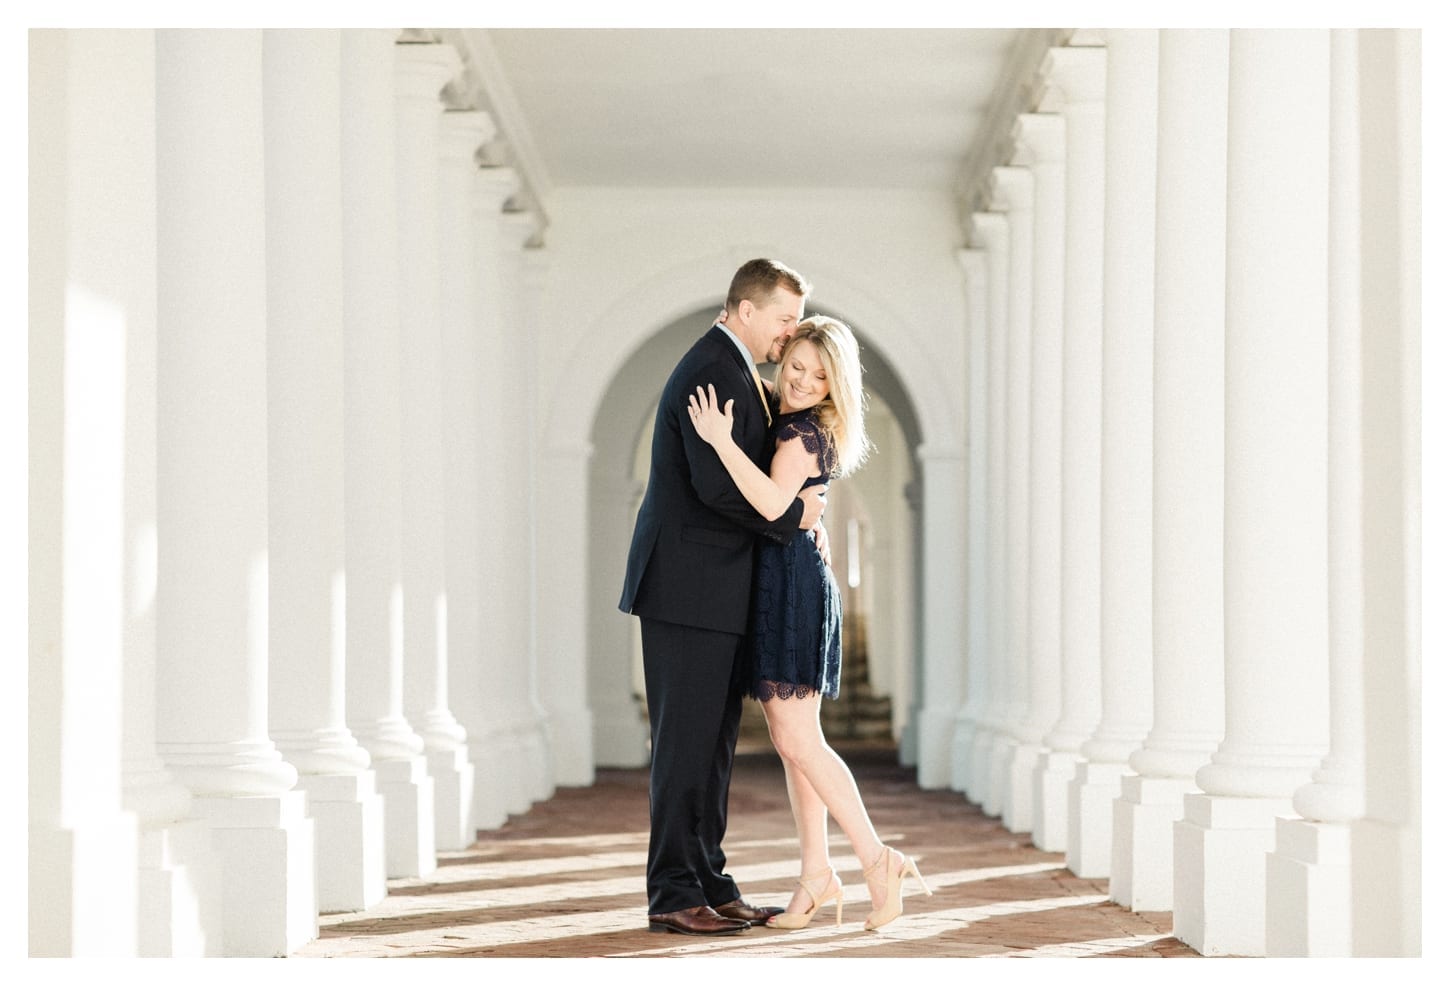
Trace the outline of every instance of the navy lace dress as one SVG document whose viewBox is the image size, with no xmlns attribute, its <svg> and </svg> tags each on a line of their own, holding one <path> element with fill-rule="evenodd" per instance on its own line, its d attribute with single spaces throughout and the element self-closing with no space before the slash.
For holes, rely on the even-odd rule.
<svg viewBox="0 0 1450 986">
<path fill-rule="evenodd" d="M 777 698 L 806 698 L 818 693 L 834 700 L 839 692 L 841 661 L 841 597 L 834 575 L 819 555 L 810 532 L 800 530 L 787 545 L 761 538 L 757 556 L 750 626 L 751 676 L 747 692 L 762 701 Z M 820 471 L 805 486 L 824 484 L 835 468 L 833 449 L 811 409 L 779 416 L 774 425 L 773 438 L 778 442 L 800 437 L 808 451 L 816 455 Z"/>
</svg>

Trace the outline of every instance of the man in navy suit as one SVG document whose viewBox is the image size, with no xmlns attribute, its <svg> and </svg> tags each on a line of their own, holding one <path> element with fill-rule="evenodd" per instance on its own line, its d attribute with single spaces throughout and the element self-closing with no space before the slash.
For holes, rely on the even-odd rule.
<svg viewBox="0 0 1450 986">
<path fill-rule="evenodd" d="M 768 523 L 743 498 L 712 447 L 701 439 L 687 417 L 689 395 L 713 383 L 720 405 L 734 399 L 734 439 L 763 471 L 769 473 L 771 404 L 755 368 L 761 362 L 776 362 L 802 316 L 809 285 L 795 271 L 773 260 L 757 259 L 742 265 L 731 281 L 723 317 L 681 359 L 665 385 L 654 425 L 649 481 L 634 529 L 620 609 L 640 617 L 652 748 L 650 779 L 650 840 L 647 864 L 649 930 L 694 934 L 736 934 L 782 910 L 749 906 L 725 869 L 724 838 L 730 777 L 741 715 L 747 625 L 757 536 L 789 541 L 800 530 L 814 529 L 826 505 L 820 487 L 807 488 L 783 516 Z"/>
</svg>

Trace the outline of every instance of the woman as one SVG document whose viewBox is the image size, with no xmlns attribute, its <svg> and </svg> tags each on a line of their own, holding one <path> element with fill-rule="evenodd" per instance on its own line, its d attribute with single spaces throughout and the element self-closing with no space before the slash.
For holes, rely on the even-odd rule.
<svg viewBox="0 0 1450 986">
<path fill-rule="evenodd" d="M 769 919 L 769 927 L 803 929 L 822 906 L 834 902 L 839 926 L 843 901 L 842 883 L 829 862 L 826 815 L 834 816 L 861 863 L 874 906 L 866 922 L 867 931 L 880 928 L 902 914 L 903 880 L 909 871 L 929 894 L 914 860 L 880 842 L 849 769 L 824 739 L 819 720 L 822 696 L 836 698 L 840 686 L 841 606 L 838 586 L 806 531 L 787 544 L 761 541 L 757 563 L 751 625 L 752 677 L 748 691 L 761 702 L 773 743 L 782 759 L 801 846 L 800 885 L 784 912 Z M 690 417 L 699 435 L 712 446 L 746 499 L 766 520 L 781 516 L 805 485 L 822 484 L 857 470 L 868 453 L 858 345 L 845 323 L 819 315 L 803 320 L 782 354 L 774 390 L 781 412 L 772 426 L 776 448 L 767 477 L 732 440 L 733 400 L 718 408 L 713 387 L 690 397 Z"/>
</svg>

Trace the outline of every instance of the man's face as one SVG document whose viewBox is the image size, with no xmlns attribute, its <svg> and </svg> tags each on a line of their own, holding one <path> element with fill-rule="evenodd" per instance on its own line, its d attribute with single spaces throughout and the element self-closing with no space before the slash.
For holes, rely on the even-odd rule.
<svg viewBox="0 0 1450 986">
<path fill-rule="evenodd" d="M 803 314 L 804 298 L 784 288 L 779 286 L 767 301 L 759 306 L 742 303 L 742 319 L 749 331 L 750 338 L 747 342 L 757 360 L 762 360 L 775 364 L 779 362 L 784 347 L 794 333 Z"/>
</svg>

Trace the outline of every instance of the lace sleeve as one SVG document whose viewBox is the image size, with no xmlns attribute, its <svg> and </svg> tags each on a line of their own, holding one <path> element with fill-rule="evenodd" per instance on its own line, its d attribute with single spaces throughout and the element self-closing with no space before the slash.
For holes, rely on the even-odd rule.
<svg viewBox="0 0 1450 986">
<path fill-rule="evenodd" d="M 834 448 L 828 436 L 824 433 L 814 415 L 809 414 L 783 424 L 777 436 L 778 442 L 786 442 L 796 438 L 800 438 L 806 451 L 815 456 L 819 471 L 817 475 L 830 477 L 835 465 Z"/>
</svg>

